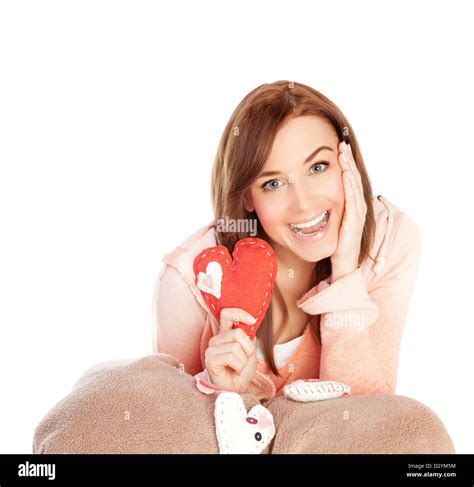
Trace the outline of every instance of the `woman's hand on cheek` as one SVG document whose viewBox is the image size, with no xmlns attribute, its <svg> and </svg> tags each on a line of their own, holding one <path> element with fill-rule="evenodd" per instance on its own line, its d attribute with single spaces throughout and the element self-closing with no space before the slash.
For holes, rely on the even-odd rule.
<svg viewBox="0 0 474 487">
<path fill-rule="evenodd" d="M 363 187 L 360 174 L 357 168 L 351 152 L 348 145 L 342 142 L 339 145 L 338 160 L 342 170 L 343 185 L 345 196 L 345 203 L 342 223 L 339 230 L 338 245 L 336 250 L 331 257 L 332 271 L 332 280 L 333 282 L 358 268 L 358 262 L 360 251 L 362 235 L 366 217 L 367 208 L 363 194 Z"/>
</svg>

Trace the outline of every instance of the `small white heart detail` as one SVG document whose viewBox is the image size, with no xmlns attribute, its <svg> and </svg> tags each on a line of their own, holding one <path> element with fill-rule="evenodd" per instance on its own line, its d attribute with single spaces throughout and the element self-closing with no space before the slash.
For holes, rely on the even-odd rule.
<svg viewBox="0 0 474 487">
<path fill-rule="evenodd" d="M 213 295 L 219 300 L 221 296 L 221 289 L 222 277 L 223 273 L 221 265 L 217 261 L 212 261 L 207 264 L 205 273 L 199 272 L 198 276 L 198 280 L 197 287 L 203 291 Z"/>
</svg>

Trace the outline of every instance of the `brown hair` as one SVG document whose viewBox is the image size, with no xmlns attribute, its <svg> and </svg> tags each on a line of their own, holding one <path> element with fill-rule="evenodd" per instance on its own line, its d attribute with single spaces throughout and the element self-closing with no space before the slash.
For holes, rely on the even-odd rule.
<svg viewBox="0 0 474 487">
<path fill-rule="evenodd" d="M 362 179 L 364 197 L 367 207 L 366 219 L 362 235 L 359 265 L 369 254 L 375 231 L 375 223 L 372 202 L 372 189 L 354 132 L 348 121 L 337 106 L 317 90 L 300 83 L 281 80 L 273 83 L 260 85 L 245 96 L 233 112 L 222 134 L 213 166 L 211 189 L 215 221 L 222 218 L 257 220 L 257 237 L 270 241 L 262 227 L 255 212 L 248 213 L 244 206 L 244 192 L 253 183 L 263 167 L 271 151 L 277 132 L 288 118 L 306 115 L 315 115 L 323 118 L 331 124 L 340 140 L 350 143 L 354 159 Z M 275 283 L 272 301 L 257 333 L 258 337 L 262 340 L 265 360 L 275 375 L 280 376 L 273 355 L 274 338 L 272 324 L 272 314 L 273 298 L 281 299 L 284 312 L 284 322 L 279 329 L 283 331 L 288 319 L 288 310 L 283 302 L 281 292 Z M 219 231 L 216 227 L 216 239 L 219 245 L 225 245 L 231 254 L 235 244 L 241 238 L 249 237 L 249 233 Z M 316 263 L 316 285 L 331 274 L 330 256 Z"/>
</svg>

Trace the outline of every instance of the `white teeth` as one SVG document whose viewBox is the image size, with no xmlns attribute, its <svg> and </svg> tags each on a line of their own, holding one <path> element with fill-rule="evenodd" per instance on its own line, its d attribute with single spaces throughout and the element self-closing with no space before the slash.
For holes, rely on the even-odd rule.
<svg viewBox="0 0 474 487">
<path fill-rule="evenodd" d="M 328 210 L 326 210 L 323 214 L 309 222 L 304 224 L 290 224 L 291 227 L 296 229 L 307 228 L 314 226 L 323 220 L 328 214 Z"/>
</svg>

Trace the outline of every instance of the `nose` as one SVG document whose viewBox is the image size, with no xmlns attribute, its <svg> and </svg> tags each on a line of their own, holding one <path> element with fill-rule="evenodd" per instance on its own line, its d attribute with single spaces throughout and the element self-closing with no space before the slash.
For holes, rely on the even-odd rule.
<svg viewBox="0 0 474 487">
<path fill-rule="evenodd" d="M 309 188 L 306 187 L 295 178 L 293 182 L 290 185 L 291 200 L 290 207 L 295 214 L 303 213 L 307 211 L 310 206 L 309 203 Z"/>
</svg>

